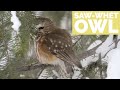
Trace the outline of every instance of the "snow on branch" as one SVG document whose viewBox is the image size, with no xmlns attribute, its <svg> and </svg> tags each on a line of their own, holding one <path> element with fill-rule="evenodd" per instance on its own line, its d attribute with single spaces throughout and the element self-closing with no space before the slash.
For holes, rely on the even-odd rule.
<svg viewBox="0 0 120 90">
<path fill-rule="evenodd" d="M 113 40 L 113 36 L 108 36 L 108 38 L 100 43 L 93 47 L 88 49 L 82 53 L 78 55 L 79 60 L 81 61 L 85 61 L 85 59 L 87 60 L 88 63 L 89 61 L 91 62 L 87 64 L 87 66 L 90 65 L 92 65 L 92 63 L 95 63 L 90 61 L 90 59 L 90 57 L 94 57 L 92 58 L 91 59 L 95 59 L 95 57 L 94 55 L 98 54 L 96 55 L 98 55 L 97 58 L 99 58 L 95 60 L 98 60 L 96 61 L 95 62 L 99 61 L 99 59 L 102 60 L 106 57 L 109 57 L 108 59 L 109 63 L 108 61 L 107 75 L 107 79 L 112 78 L 120 78 L 120 73 L 117 68 L 120 66 L 120 62 L 117 61 L 120 59 L 119 55 L 120 57 L 120 48 L 118 51 L 118 47 L 120 47 L 118 44 L 120 44 L 120 39 Z M 28 65 L 17 68 L 17 70 L 22 71 L 26 71 L 33 70 L 39 68 L 42 70 L 45 70 L 43 69 L 50 67 L 54 67 L 51 65 L 35 64 L 30 64 L 32 65 Z M 100 77 L 103 78 L 102 73 L 102 71 L 99 72 L 101 72 Z M 115 74 L 114 70 L 115 72 L 116 70 L 116 75 L 119 75 L 115 77 L 116 76 L 112 74 Z M 112 58 L 109 58 L 111 57 L 112 55 Z M 87 59 L 85 58 L 89 58 L 89 59 Z M 116 47 L 117 45 L 117 49 Z M 114 49 L 114 53 L 113 51 Z M 105 50 L 107 51 L 104 51 Z M 100 55 L 102 56 L 99 56 Z"/>
<path fill-rule="evenodd" d="M 17 32 L 17 35 L 19 31 L 19 27 L 21 26 L 21 23 L 16 15 L 16 11 L 11 11 L 12 17 L 11 18 L 11 22 L 13 22 L 12 28 Z"/>
</svg>

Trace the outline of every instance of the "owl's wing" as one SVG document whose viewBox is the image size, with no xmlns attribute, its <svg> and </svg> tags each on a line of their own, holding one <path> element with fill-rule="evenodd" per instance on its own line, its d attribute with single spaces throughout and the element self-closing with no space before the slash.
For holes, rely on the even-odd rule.
<svg viewBox="0 0 120 90">
<path fill-rule="evenodd" d="M 57 34 L 49 34 L 51 35 L 47 35 L 45 38 L 44 43 L 47 47 L 48 50 L 57 57 L 66 62 L 72 65 L 74 64 L 80 68 L 81 68 L 80 62 L 79 61 L 76 57 L 73 50 L 72 49 L 72 42 L 70 41 L 71 39 L 70 40 L 61 36 Z"/>
</svg>

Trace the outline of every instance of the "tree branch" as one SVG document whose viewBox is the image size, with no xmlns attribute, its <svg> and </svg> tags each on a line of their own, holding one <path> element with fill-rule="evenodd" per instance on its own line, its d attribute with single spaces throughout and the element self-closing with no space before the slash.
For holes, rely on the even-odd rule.
<svg viewBox="0 0 120 90">
<path fill-rule="evenodd" d="M 52 67 L 52 65 L 39 64 L 30 64 L 32 65 L 28 65 L 17 68 L 18 71 L 26 71 L 33 70 L 39 68 L 44 69 L 46 67 Z"/>
<path fill-rule="evenodd" d="M 101 46 L 104 41 L 95 47 L 89 50 L 82 53 L 78 55 L 79 60 L 85 59 L 85 58 L 95 54 L 97 52 L 95 52 L 98 47 Z"/>
<path fill-rule="evenodd" d="M 39 68 L 44 69 L 46 67 L 53 67 L 53 65 L 49 65 L 41 64 L 30 64 L 32 65 L 28 65 L 17 68 L 18 71 L 26 71 L 33 70 Z M 95 51 L 103 42 L 102 43 L 98 45 L 92 49 L 85 52 L 82 52 L 84 53 L 77 55 L 79 56 L 79 60 L 81 60 L 85 58 L 94 54 L 95 54 Z"/>
<path fill-rule="evenodd" d="M 26 71 L 33 70 L 39 68 L 43 69 L 47 67 L 53 67 L 53 65 L 37 64 L 30 64 L 32 65 L 28 65 L 17 68 L 17 70 L 22 71 Z M 85 58 L 95 54 L 97 52 L 95 52 L 98 47 L 102 45 L 103 42 L 104 44 L 105 39 L 104 41 L 95 47 L 89 50 L 82 53 L 78 55 L 79 60 L 81 60 L 85 59 Z M 120 39 L 116 41 L 118 43 L 120 40 Z"/>
</svg>

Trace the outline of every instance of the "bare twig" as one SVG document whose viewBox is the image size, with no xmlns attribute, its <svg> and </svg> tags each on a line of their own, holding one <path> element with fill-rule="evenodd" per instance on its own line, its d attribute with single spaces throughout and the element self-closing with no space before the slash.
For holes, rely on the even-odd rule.
<svg viewBox="0 0 120 90">
<path fill-rule="evenodd" d="M 72 47 L 73 47 L 78 43 L 81 38 L 80 36 L 79 39 L 74 43 Z"/>
<path fill-rule="evenodd" d="M 117 48 L 117 45 L 120 40 L 120 39 L 119 39 L 115 41 L 115 48 Z"/>
<path fill-rule="evenodd" d="M 101 58 L 102 60 L 101 55 L 100 53 L 99 56 L 99 68 L 100 74 L 100 78 L 103 79 L 103 78 L 102 71 L 103 73 L 102 63 Z"/>
<path fill-rule="evenodd" d="M 117 46 L 117 45 L 120 40 L 119 38 L 119 40 L 115 40 L 111 45 L 108 46 L 110 46 L 115 43 L 115 47 L 111 49 L 105 54 L 103 58 L 105 58 L 108 53 L 112 50 L 118 47 Z"/>
<path fill-rule="evenodd" d="M 78 55 L 79 60 L 85 59 L 87 57 L 95 54 L 97 52 L 95 52 L 98 47 L 101 46 L 104 41 L 95 47 L 87 51 L 83 52 L 83 53 Z"/>
<path fill-rule="evenodd" d="M 51 68 L 52 65 L 39 64 L 30 64 L 32 65 L 28 65 L 17 68 L 18 71 L 26 71 L 33 70 L 39 68 L 44 69 L 46 67 L 50 66 Z"/>
</svg>

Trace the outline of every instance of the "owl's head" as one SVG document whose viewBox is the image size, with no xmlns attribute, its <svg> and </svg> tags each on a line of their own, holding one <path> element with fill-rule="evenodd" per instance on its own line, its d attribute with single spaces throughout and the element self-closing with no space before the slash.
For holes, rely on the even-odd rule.
<svg viewBox="0 0 120 90">
<path fill-rule="evenodd" d="M 40 33 L 45 34 L 51 32 L 51 30 L 54 30 L 52 28 L 54 27 L 54 23 L 48 18 L 39 17 L 41 18 L 37 18 L 36 21 L 38 22 L 36 26 L 36 30 L 37 32 L 35 33 L 39 34 Z"/>
</svg>

